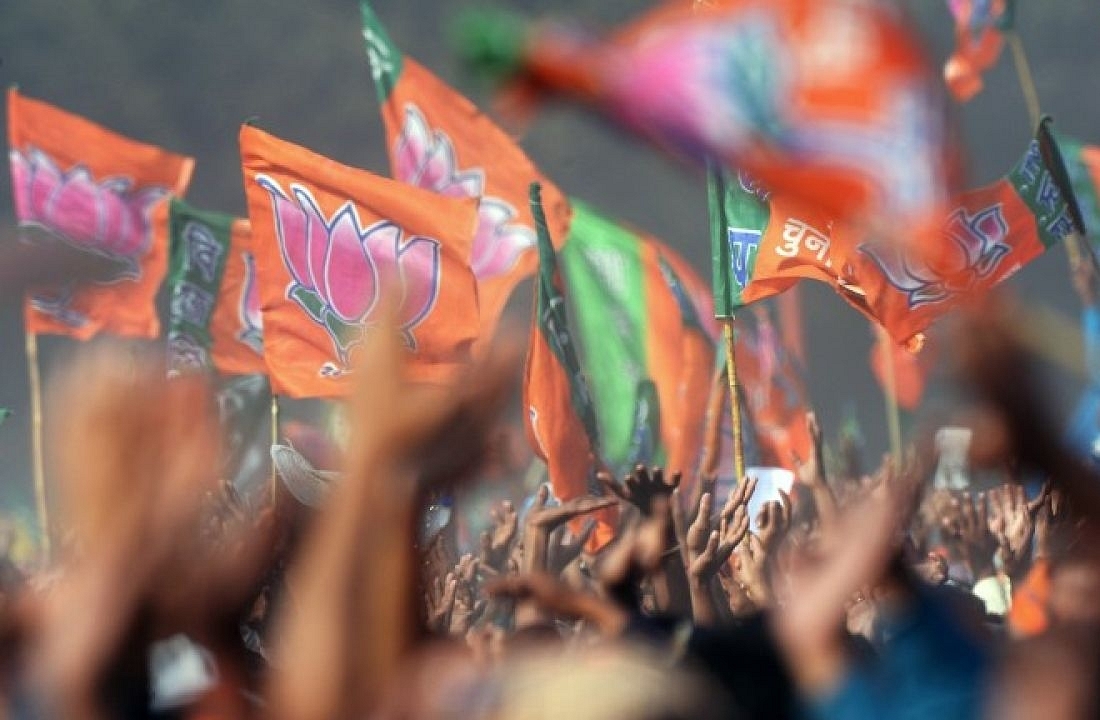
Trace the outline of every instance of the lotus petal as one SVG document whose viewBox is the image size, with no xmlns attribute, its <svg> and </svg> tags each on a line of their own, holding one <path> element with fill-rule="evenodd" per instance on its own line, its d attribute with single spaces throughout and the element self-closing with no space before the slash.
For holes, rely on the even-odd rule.
<svg viewBox="0 0 1100 720">
<path fill-rule="evenodd" d="M 14 149 L 9 152 L 9 160 L 12 174 L 13 196 L 15 215 L 18 220 L 29 219 L 32 214 L 31 207 L 30 187 L 33 175 L 33 169 L 22 153 Z"/>
<path fill-rule="evenodd" d="M 38 222 L 48 226 L 48 205 L 51 198 L 62 183 L 62 174 L 50 157 L 32 148 L 28 153 L 29 164 L 31 169 L 28 216 L 20 219 Z"/>
<path fill-rule="evenodd" d="M 504 274 L 514 266 L 521 254 L 535 245 L 535 234 L 530 228 L 517 224 L 508 224 L 517 214 L 511 206 L 496 198 L 483 198 L 479 206 L 479 218 L 471 253 L 471 268 L 479 279 L 491 278 Z"/>
<path fill-rule="evenodd" d="M 329 239 L 324 263 L 324 294 L 329 305 L 340 319 L 348 323 L 357 323 L 370 313 L 378 296 L 378 272 L 360 237 L 360 224 L 353 205 L 348 202 L 335 216 L 329 230 Z"/>
<path fill-rule="evenodd" d="M 398 313 L 398 320 L 402 329 L 410 334 L 410 342 L 415 348 L 415 339 L 411 339 L 411 330 L 426 318 L 433 307 L 439 292 L 441 267 L 440 245 L 437 241 L 423 237 L 414 237 L 398 250 L 397 263 L 403 290 L 402 300 Z"/>
<path fill-rule="evenodd" d="M 284 264 L 297 284 L 311 290 L 315 289 L 310 279 L 308 254 L 307 233 L 308 221 L 304 212 L 291 202 L 280 186 L 271 178 L 265 175 L 257 175 L 254 181 L 267 191 L 271 198 L 276 232 Z"/>
<path fill-rule="evenodd" d="M 407 104 L 405 110 L 405 123 L 395 148 L 395 174 L 398 180 L 417 186 L 431 143 L 431 132 L 421 111 L 415 105 Z"/>
<path fill-rule="evenodd" d="M 330 240 L 329 225 L 321 209 L 309 191 L 303 187 L 295 184 L 291 186 L 291 190 L 306 219 L 305 234 L 306 255 L 308 262 L 310 286 L 321 293 L 325 282 L 325 260 Z"/>
<path fill-rule="evenodd" d="M 99 190 L 87 171 L 81 167 L 76 167 L 63 179 L 63 183 L 57 188 L 48 201 L 46 207 L 46 223 L 74 244 L 96 250 L 103 250 L 101 241 L 97 236 L 99 219 L 101 211 Z"/>
<path fill-rule="evenodd" d="M 448 137 L 438 130 L 433 133 L 433 141 L 416 184 L 420 187 L 438 192 L 447 187 L 450 183 L 455 173 L 455 155 L 453 147 Z"/>
</svg>

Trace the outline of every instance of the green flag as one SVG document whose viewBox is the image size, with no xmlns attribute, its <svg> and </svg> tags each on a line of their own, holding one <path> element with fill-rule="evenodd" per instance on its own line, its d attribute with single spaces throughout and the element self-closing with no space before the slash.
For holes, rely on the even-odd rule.
<svg viewBox="0 0 1100 720">
<path fill-rule="evenodd" d="M 166 284 L 169 293 L 168 338 L 168 362 L 170 371 L 176 373 L 210 369 L 212 365 L 210 351 L 212 340 L 210 325 L 218 298 L 229 252 L 234 218 L 228 215 L 198 210 L 177 199 L 171 200 L 169 221 L 170 257 Z"/>
<path fill-rule="evenodd" d="M 715 317 L 731 318 L 737 309 L 746 304 L 745 293 L 753 274 L 762 238 L 769 225 L 771 217 L 770 206 L 744 187 L 737 177 L 724 169 L 710 164 L 707 171 Z"/>
<path fill-rule="evenodd" d="M 1057 145 L 1060 150 L 1069 179 L 1078 203 L 1086 230 L 1091 236 L 1100 233 L 1100 147 L 1085 144 L 1079 140 L 1057 133 L 1055 137 Z"/>
</svg>

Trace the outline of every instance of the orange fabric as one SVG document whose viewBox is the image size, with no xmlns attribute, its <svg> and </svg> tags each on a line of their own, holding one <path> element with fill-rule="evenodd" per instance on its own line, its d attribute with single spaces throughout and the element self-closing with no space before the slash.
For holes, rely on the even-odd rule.
<svg viewBox="0 0 1100 720">
<path fill-rule="evenodd" d="M 837 285 L 838 277 L 830 255 L 833 222 L 823 213 L 807 209 L 791 202 L 788 198 L 772 194 L 769 201 L 771 215 L 766 230 L 761 238 L 751 281 L 743 292 L 743 303 L 748 304 L 785 292 L 802 279 L 812 279 L 831 285 Z"/>
<path fill-rule="evenodd" d="M 350 392 L 348 374 L 365 330 L 380 319 L 381 308 L 390 303 L 409 352 L 407 367 L 412 381 L 444 382 L 468 358 L 477 336 L 479 320 L 476 281 L 467 263 L 477 216 L 477 200 L 448 198 L 348 167 L 247 125 L 240 132 L 241 155 L 260 286 L 266 359 L 274 393 L 300 397 L 336 397 Z"/>
<path fill-rule="evenodd" d="M 1046 630 L 1050 623 L 1048 607 L 1051 590 L 1049 564 L 1046 559 L 1038 559 L 1034 563 L 1027 576 L 1013 594 L 1012 605 L 1007 618 L 1009 626 L 1015 636 L 1024 637 L 1038 635 Z"/>
<path fill-rule="evenodd" d="M 468 100 L 409 57 L 404 56 L 398 82 L 381 108 L 393 176 L 398 180 L 451 197 L 476 197 L 480 199 L 478 224 L 470 256 L 470 265 L 478 281 L 481 310 L 481 338 L 490 339 L 515 286 L 533 273 L 537 265 L 534 222 L 526 199 L 530 182 L 540 182 L 550 236 L 559 248 L 567 236 L 572 212 L 566 197 L 538 171 L 513 138 L 506 134 Z"/>
<path fill-rule="evenodd" d="M 224 375 L 266 374 L 267 368 L 263 358 L 262 317 L 258 279 L 255 260 L 251 247 L 251 227 L 247 220 L 238 220 L 232 225 L 230 247 L 226 259 L 220 291 L 210 322 L 212 360 L 218 372 Z"/>
<path fill-rule="evenodd" d="M 943 222 L 936 243 L 925 245 L 919 265 L 909 250 L 896 244 L 859 245 L 846 230 L 834 233 L 833 262 L 851 269 L 865 293 L 869 309 L 896 342 L 903 343 L 921 332 L 946 312 L 982 294 L 1009 277 L 1045 251 L 1033 213 L 1007 180 L 962 194 L 955 202 L 955 209 Z M 1005 251 L 992 270 L 983 275 L 975 261 L 952 235 L 972 232 L 963 226 L 988 212 L 993 207 L 1000 211 L 990 235 L 1004 241 Z M 912 293 L 924 286 L 944 289 L 944 298 L 914 305 Z M 929 286 L 924 278 L 929 278 L 935 282 Z"/>
<path fill-rule="evenodd" d="M 944 68 L 944 76 L 948 87 L 954 97 L 962 103 L 971 99 L 983 89 L 982 73 L 993 67 L 999 58 L 1004 44 L 1003 34 L 994 27 L 981 28 L 975 35 L 969 27 L 971 20 L 971 3 L 963 2 L 957 11 L 955 36 L 956 40 L 956 49 L 947 61 Z M 999 17 L 1005 12 L 1004 0 L 993 0 L 992 17 Z"/>
<path fill-rule="evenodd" d="M 129 337 L 154 338 L 161 330 L 154 301 L 168 268 L 167 198 L 185 192 L 193 169 L 193 160 L 122 136 L 75 115 L 10 89 L 7 94 L 9 146 L 16 218 L 22 227 L 42 230 L 81 251 L 112 261 L 116 271 L 108 281 L 76 287 L 39 288 L 28 295 L 23 312 L 27 331 L 39 334 L 58 334 L 86 340 L 101 332 Z"/>
</svg>

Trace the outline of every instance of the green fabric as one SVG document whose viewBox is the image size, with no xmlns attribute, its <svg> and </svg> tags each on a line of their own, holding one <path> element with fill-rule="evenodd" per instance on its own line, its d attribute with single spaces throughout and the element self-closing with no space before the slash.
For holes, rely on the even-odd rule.
<svg viewBox="0 0 1100 720">
<path fill-rule="evenodd" d="M 710 220 L 715 316 L 719 318 L 730 318 L 743 304 L 743 293 L 751 280 L 761 239 L 770 221 L 770 206 L 744 187 L 737 176 L 710 163 L 708 167 L 708 204 Z"/>
<path fill-rule="evenodd" d="M 395 87 L 402 72 L 403 62 L 402 54 L 393 43 L 367 0 L 360 0 L 360 8 L 362 20 L 362 32 L 366 51 L 377 93 L 380 102 L 385 103 Z"/>
<path fill-rule="evenodd" d="M 209 351 L 211 343 L 209 324 L 215 308 L 230 247 L 233 216 L 198 210 L 177 199 L 171 199 L 169 224 L 170 256 L 166 285 L 169 295 L 168 330 L 168 367 L 175 372 L 206 370 L 212 367 Z"/>
<path fill-rule="evenodd" d="M 1083 159 L 1084 143 L 1060 133 L 1055 133 L 1055 139 L 1061 151 L 1066 168 L 1083 220 L 1086 231 L 1091 235 L 1096 235 L 1100 230 L 1100 192 L 1094 182 L 1093 177 Z"/>
<path fill-rule="evenodd" d="M 577 354 L 576 346 L 571 333 L 565 300 L 560 287 L 557 257 L 550 236 L 541 201 L 541 185 L 532 182 L 529 193 L 532 214 L 536 225 L 539 262 L 536 292 L 538 326 L 548 346 L 558 360 L 569 379 L 572 405 L 574 410 L 584 427 L 594 452 L 600 452 L 600 439 L 595 406 Z"/>
<path fill-rule="evenodd" d="M 462 11 L 451 25 L 450 39 L 457 51 L 467 65 L 490 78 L 505 78 L 515 74 L 522 66 L 528 35 L 527 23 L 522 16 L 500 8 L 481 8 Z"/>
<path fill-rule="evenodd" d="M 619 469 L 636 462 L 656 462 L 656 457 L 644 458 L 632 457 L 632 449 L 643 450 L 653 445 L 642 441 L 635 443 L 635 434 L 653 432 L 649 424 L 659 416 L 655 393 L 649 394 L 643 384 L 649 381 L 646 345 L 647 320 L 644 270 L 640 238 L 604 217 L 582 202 L 572 200 L 574 215 L 568 240 L 561 253 L 562 265 L 577 322 L 578 333 L 599 419 L 605 461 Z M 639 403 L 651 403 L 652 409 L 639 409 Z M 647 427 L 636 427 L 636 422 L 643 419 Z"/>
<path fill-rule="evenodd" d="M 1047 247 L 1059 242 L 1072 232 L 1084 235 L 1084 229 L 1070 179 L 1057 144 L 1050 130 L 1050 118 L 1043 118 L 1037 132 L 1026 153 L 1008 175 L 1008 180 L 1035 217 L 1041 242 Z"/>
<path fill-rule="evenodd" d="M 13 414 L 11 410 L 4 407 L 0 407 L 0 426 Z"/>
</svg>

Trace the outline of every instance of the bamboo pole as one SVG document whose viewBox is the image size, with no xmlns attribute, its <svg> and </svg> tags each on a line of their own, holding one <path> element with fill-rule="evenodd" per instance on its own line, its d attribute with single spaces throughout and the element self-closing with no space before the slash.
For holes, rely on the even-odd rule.
<svg viewBox="0 0 1100 720">
<path fill-rule="evenodd" d="M 31 408 L 32 469 L 37 517 L 41 534 L 41 545 L 44 558 L 48 563 L 51 558 L 51 533 L 44 471 L 42 393 L 39 367 L 37 337 L 35 333 L 28 330 L 25 333 L 25 347 Z"/>
<path fill-rule="evenodd" d="M 900 463 L 902 458 L 902 451 L 900 413 L 897 398 L 897 384 L 892 341 L 886 332 L 882 327 L 876 327 L 883 364 L 886 385 L 885 392 L 885 402 L 890 451 L 895 463 Z"/>
<path fill-rule="evenodd" d="M 729 386 L 733 440 L 733 454 L 736 482 L 740 483 L 743 479 L 745 473 L 742 422 L 740 411 L 740 386 L 736 366 L 735 337 L 733 322 L 733 318 L 726 318 L 723 323 L 723 330 L 726 353 L 727 377 Z"/>
</svg>

